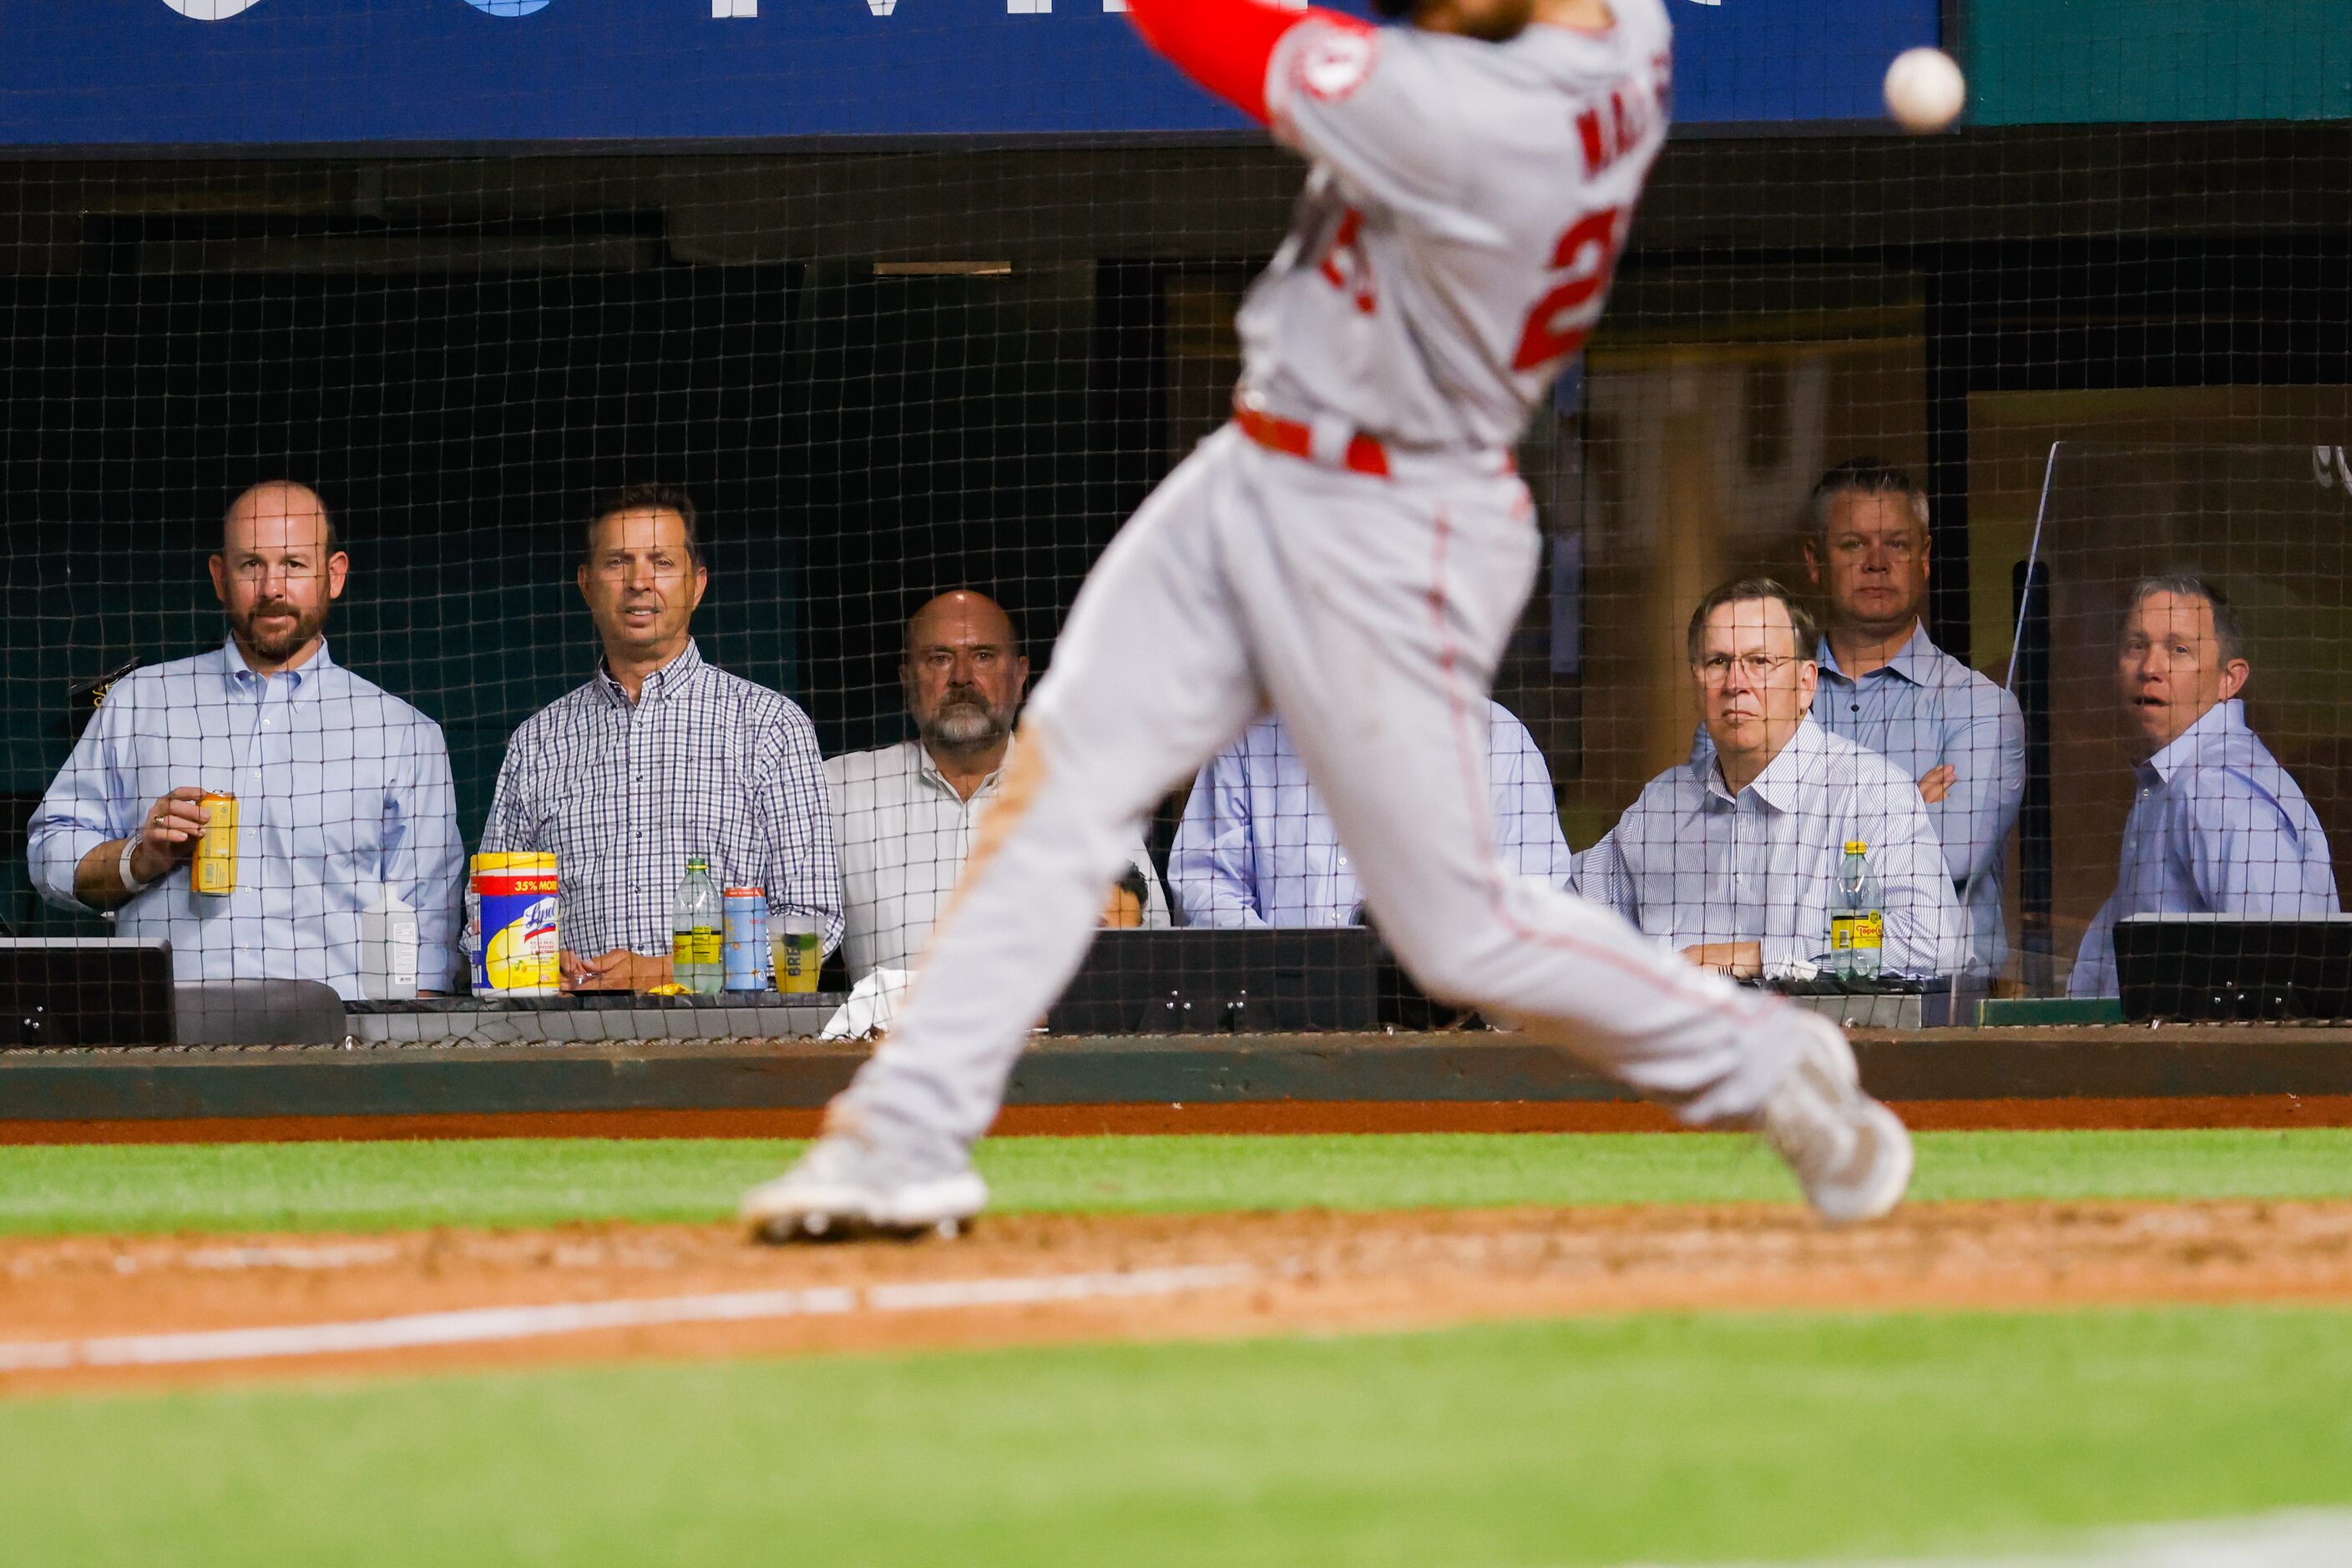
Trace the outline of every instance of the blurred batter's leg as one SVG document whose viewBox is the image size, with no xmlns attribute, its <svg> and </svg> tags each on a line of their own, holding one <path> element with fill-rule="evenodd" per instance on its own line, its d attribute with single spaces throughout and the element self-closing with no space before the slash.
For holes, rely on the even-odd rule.
<svg viewBox="0 0 2352 1568">
<path fill-rule="evenodd" d="M 1285 495 L 1279 524 L 1255 535 L 1265 559 L 1233 564 L 1263 679 L 1349 849 L 1374 918 L 1409 972 L 1433 994 L 1481 1008 L 1701 1121 L 1748 1118 L 1788 1074 L 1797 1047 L 1776 1002 L 1742 990 L 1660 949 L 1608 910 L 1505 871 L 1494 852 L 1486 764 L 1487 684 L 1532 583 L 1540 542 L 1516 479 L 1466 475 L 1451 482 L 1381 481 L 1267 456 L 1257 465 Z"/>
<path fill-rule="evenodd" d="M 1215 513 L 1231 503 L 1230 434 L 1219 434 L 1177 469 L 1115 540 L 1084 585 L 1019 731 L 1012 764 L 947 912 L 937 924 L 910 994 L 888 1037 L 841 1100 L 858 1115 L 971 1143 L 992 1121 L 1013 1063 L 1089 947 L 1108 886 L 1125 861 L 1125 845 L 1147 811 L 1247 725 L 1262 701 L 1227 583 Z"/>
</svg>

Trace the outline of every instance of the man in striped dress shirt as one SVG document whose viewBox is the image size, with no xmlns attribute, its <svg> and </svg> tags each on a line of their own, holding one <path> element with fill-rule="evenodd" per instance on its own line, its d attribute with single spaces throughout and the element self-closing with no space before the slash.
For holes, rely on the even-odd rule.
<svg viewBox="0 0 2352 1568">
<path fill-rule="evenodd" d="M 708 584 L 689 498 L 670 487 L 636 486 L 597 509 L 577 579 L 603 642 L 604 657 L 592 679 L 526 721 L 509 744 L 482 841 L 483 851 L 550 851 L 558 855 L 564 984 L 573 990 L 643 990 L 670 980 L 671 908 L 688 858 L 706 857 L 714 882 L 764 889 L 772 929 L 789 913 L 814 918 L 830 952 L 844 929 L 832 816 L 816 736 L 807 716 L 787 698 L 703 662 L 688 627 Z"/>
</svg>

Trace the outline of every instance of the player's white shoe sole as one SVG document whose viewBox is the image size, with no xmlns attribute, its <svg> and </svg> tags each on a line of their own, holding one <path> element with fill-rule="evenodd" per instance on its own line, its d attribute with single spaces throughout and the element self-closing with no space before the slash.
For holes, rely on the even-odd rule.
<svg viewBox="0 0 2352 1568">
<path fill-rule="evenodd" d="M 743 1198 L 739 1213 L 756 1240 L 772 1243 L 843 1240 L 866 1237 L 913 1237 L 930 1234 L 948 1239 L 960 1235 L 986 1205 L 988 1194 L 983 1180 L 970 1166 L 925 1172 L 852 1132 L 827 1133 L 785 1174 L 752 1189 Z"/>
<path fill-rule="evenodd" d="M 1763 1106 L 1755 1128 L 1795 1173 L 1811 1207 L 1823 1223 L 1836 1227 L 1879 1218 L 1900 1204 L 1915 1169 L 1913 1147 L 1907 1131 L 1893 1112 L 1861 1090 L 1854 1057 L 1841 1030 L 1817 1016 L 1798 1012 L 1791 1020 L 1803 1035 L 1796 1067 Z"/>
</svg>

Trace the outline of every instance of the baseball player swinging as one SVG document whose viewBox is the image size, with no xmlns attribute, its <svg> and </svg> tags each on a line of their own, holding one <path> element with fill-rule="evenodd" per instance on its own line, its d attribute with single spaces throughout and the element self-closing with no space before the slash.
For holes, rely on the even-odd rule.
<svg viewBox="0 0 2352 1568">
<path fill-rule="evenodd" d="M 1825 1222 L 1867 1220 L 1898 1203 L 1913 1167 L 1905 1128 L 1859 1088 L 1852 1050 L 1834 1026 L 1658 950 L 1611 913 L 1502 869 L 1492 850 L 1483 721 L 1487 683 L 1535 577 L 1539 531 L 1508 454 L 1533 406 L 1592 331 L 1670 113 L 1671 29 L 1661 0 L 1381 0 L 1408 25 L 1377 30 L 1342 14 L 1234 0 L 1129 0 L 1143 38 L 1204 87 L 1256 117 L 1312 163 L 1289 236 L 1238 314 L 1245 363 L 1232 420 L 1177 468 L 1107 550 L 1080 594 L 1024 723 L 1014 763 L 895 1029 L 831 1108 L 824 1135 L 789 1173 L 747 1194 L 741 1212 L 761 1239 L 955 1230 L 987 1201 L 969 1151 L 992 1121 L 1025 1037 L 1080 963 L 1125 846 L 1146 812 L 1270 705 L 1283 717 L 1351 856 L 1371 911 L 1418 984 L 1617 1077 L 1694 1124 L 1753 1128 L 1785 1159 Z"/>
</svg>

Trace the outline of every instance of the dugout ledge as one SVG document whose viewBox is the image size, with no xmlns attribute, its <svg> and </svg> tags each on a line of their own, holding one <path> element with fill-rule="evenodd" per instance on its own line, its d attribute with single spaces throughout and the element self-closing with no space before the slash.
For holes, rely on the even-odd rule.
<svg viewBox="0 0 2352 1568">
<path fill-rule="evenodd" d="M 866 1054 L 862 1045 L 747 1038 L 457 1045 L 91 1048 L 0 1053 L 0 1142 L 202 1141 L 216 1137 L 478 1136 L 499 1131 L 588 1135 L 804 1135 Z M 1009 1091 L 1003 1131 L 1552 1131 L 1666 1129 L 1666 1116 L 1554 1051 L 1499 1034 L 1048 1037 L 1024 1057 Z M 1859 1032 L 1855 1041 L 1866 1084 L 1922 1125 L 2352 1125 L 2352 1032 L 2306 1026 L 2105 1026 Z"/>
</svg>

